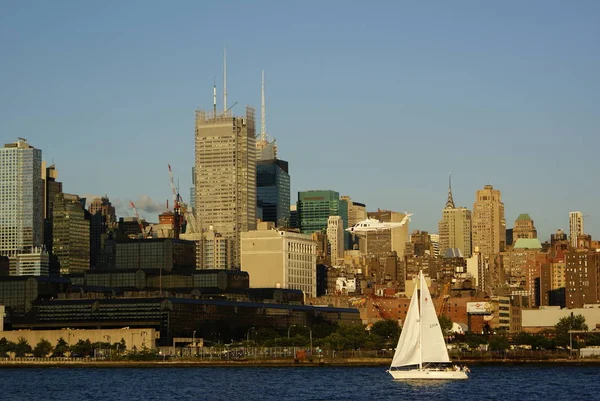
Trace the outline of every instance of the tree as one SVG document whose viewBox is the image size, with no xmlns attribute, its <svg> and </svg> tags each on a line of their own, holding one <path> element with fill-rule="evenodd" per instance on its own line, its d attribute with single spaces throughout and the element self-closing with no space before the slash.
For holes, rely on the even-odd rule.
<svg viewBox="0 0 600 401">
<path fill-rule="evenodd" d="M 76 344 L 70 347 L 70 351 L 75 355 L 72 356 L 89 356 L 93 353 L 92 345 L 89 339 L 85 341 L 81 339 L 76 343 Z"/>
<path fill-rule="evenodd" d="M 61 337 L 57 342 L 55 347 L 54 348 L 54 356 L 63 357 L 67 351 L 68 351 L 69 347 L 66 341 Z"/>
<path fill-rule="evenodd" d="M 490 350 L 495 351 L 504 351 L 510 348 L 510 344 L 508 338 L 502 335 L 493 335 L 489 340 L 489 344 Z"/>
<path fill-rule="evenodd" d="M 53 349 L 52 345 L 51 344 L 48 340 L 42 338 L 40 341 L 33 350 L 33 353 L 35 357 L 45 357 L 51 353 Z"/>
<path fill-rule="evenodd" d="M 585 317 L 582 315 L 574 315 L 572 312 L 569 316 L 561 318 L 555 326 L 556 340 L 556 344 L 562 346 L 570 346 L 571 340 L 573 338 L 573 347 L 578 349 L 578 345 L 576 341 L 577 336 L 571 336 L 570 331 L 587 331 L 588 327 L 585 321 Z"/>
<path fill-rule="evenodd" d="M 8 352 L 10 352 L 14 351 L 16 345 L 13 341 L 9 341 L 4 337 L 0 339 L 0 357 L 6 357 L 8 356 Z"/>
<path fill-rule="evenodd" d="M 439 315 L 439 321 L 442 332 L 442 333 L 446 336 L 450 335 L 452 331 L 453 323 L 450 318 L 446 317 L 445 315 L 441 315 L 440 317 Z"/>
<path fill-rule="evenodd" d="M 367 340 L 367 333 L 364 325 L 360 324 L 343 324 L 338 328 L 337 333 L 345 339 L 344 343 L 348 349 L 356 349 L 363 348 Z"/>
<path fill-rule="evenodd" d="M 342 350 L 345 348 L 346 344 L 346 338 L 338 333 L 336 332 L 335 332 L 325 338 L 324 341 L 329 347 L 330 348 L 336 350 Z"/>
<path fill-rule="evenodd" d="M 384 346 L 394 346 L 397 344 L 399 336 L 401 331 L 399 326 L 396 320 L 389 319 L 378 321 L 373 324 L 370 331 L 371 335 L 376 335 L 380 337 Z"/>
<path fill-rule="evenodd" d="M 29 354 L 33 351 L 27 340 L 23 337 L 19 337 L 18 342 L 14 348 L 14 352 L 15 352 L 17 357 L 23 357 L 27 354 Z"/>
</svg>

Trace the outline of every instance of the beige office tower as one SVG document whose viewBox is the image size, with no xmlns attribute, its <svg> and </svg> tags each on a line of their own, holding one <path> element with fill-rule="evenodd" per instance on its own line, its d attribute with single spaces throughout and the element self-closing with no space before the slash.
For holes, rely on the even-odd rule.
<svg viewBox="0 0 600 401">
<path fill-rule="evenodd" d="M 240 233 L 256 229 L 256 159 L 255 114 L 254 109 L 247 107 L 245 117 L 233 117 L 230 111 L 216 112 L 216 105 L 213 112 L 197 111 L 195 126 L 195 207 L 196 221 L 201 230 L 210 226 L 231 244 L 228 248 L 227 268 L 240 268 Z"/>
<path fill-rule="evenodd" d="M 537 231 L 534 225 L 534 222 L 528 214 L 520 214 L 515 221 L 513 228 L 513 246 L 519 238 L 532 239 L 537 238 Z"/>
<path fill-rule="evenodd" d="M 353 202 L 349 196 L 341 196 L 339 200 L 346 202 L 348 207 L 348 227 L 352 227 L 357 223 L 361 221 L 366 219 L 367 217 L 366 205 L 358 202 Z"/>
<path fill-rule="evenodd" d="M 577 240 L 578 236 L 584 234 L 584 225 L 582 212 L 578 211 L 573 211 L 569 213 L 569 237 L 570 243 L 573 248 L 577 248 Z"/>
<path fill-rule="evenodd" d="M 387 252 L 395 251 L 398 258 L 403 259 L 405 255 L 405 247 L 407 242 L 409 242 L 409 224 L 408 222 L 402 226 L 376 232 L 368 232 L 364 238 L 364 242 L 365 246 L 363 248 L 361 240 L 361 252 L 370 255 L 386 255 Z M 377 219 L 383 222 L 401 222 L 406 214 L 385 210 L 379 210 L 376 212 L 369 212 L 368 217 Z"/>
<path fill-rule="evenodd" d="M 344 235 L 343 222 L 341 216 L 329 216 L 328 220 L 327 231 L 327 238 L 330 245 L 331 253 L 331 265 L 336 266 L 340 264 L 340 260 L 343 261 L 344 253 Z"/>
<path fill-rule="evenodd" d="M 439 238 L 439 254 L 443 257 L 448 249 L 458 248 L 461 252 L 464 258 L 470 258 L 472 254 L 471 242 L 472 232 L 472 220 L 471 211 L 463 207 L 457 208 L 454 203 L 452 195 L 451 182 L 449 179 L 448 197 L 445 207 L 442 212 L 442 219 L 438 222 Z"/>
<path fill-rule="evenodd" d="M 316 296 L 316 270 L 317 258 L 316 243 L 309 235 L 274 229 L 273 222 L 261 222 L 258 230 L 246 232 L 242 234 L 241 248 L 242 270 L 248 272 L 250 279 L 250 288 L 281 288 L 302 290 L 308 298 Z"/>
<path fill-rule="evenodd" d="M 90 221 L 85 218 L 85 212 L 84 205 L 81 198 L 76 195 L 60 193 L 55 196 L 52 221 L 53 227 L 53 253 L 57 258 L 60 264 L 60 271 L 61 275 L 86 271 L 90 269 Z"/>
<path fill-rule="evenodd" d="M 502 251 L 504 251 L 506 242 L 506 224 L 504 214 L 504 205 L 501 199 L 501 191 L 493 189 L 493 185 L 485 185 L 484 189 L 476 191 L 476 200 L 473 206 L 472 225 L 472 246 L 478 248 L 484 258 L 489 257 Z"/>
</svg>

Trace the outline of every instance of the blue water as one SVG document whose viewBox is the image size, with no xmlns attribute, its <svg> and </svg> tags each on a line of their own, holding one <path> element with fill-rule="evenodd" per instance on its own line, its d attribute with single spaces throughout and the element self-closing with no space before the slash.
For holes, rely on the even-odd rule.
<svg viewBox="0 0 600 401">
<path fill-rule="evenodd" d="M 383 367 L 354 368 L 348 367 L 313 367 L 259 368 L 250 367 L 178 368 L 51 368 L 0 369 L 0 400 L 55 400 L 59 401 L 84 400 L 228 400 L 365 400 L 436 400 L 466 401 L 471 400 L 600 400 L 600 365 L 594 366 L 473 366 L 470 380 L 466 381 L 407 383 L 393 381 Z"/>
</svg>

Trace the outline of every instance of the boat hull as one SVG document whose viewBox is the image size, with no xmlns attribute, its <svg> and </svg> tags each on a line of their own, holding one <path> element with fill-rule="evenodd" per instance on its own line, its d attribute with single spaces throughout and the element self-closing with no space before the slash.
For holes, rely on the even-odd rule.
<svg viewBox="0 0 600 401">
<path fill-rule="evenodd" d="M 463 380 L 468 379 L 467 373 L 463 371 L 457 370 L 424 369 L 423 369 L 414 369 L 410 370 L 388 370 L 394 380 Z"/>
</svg>

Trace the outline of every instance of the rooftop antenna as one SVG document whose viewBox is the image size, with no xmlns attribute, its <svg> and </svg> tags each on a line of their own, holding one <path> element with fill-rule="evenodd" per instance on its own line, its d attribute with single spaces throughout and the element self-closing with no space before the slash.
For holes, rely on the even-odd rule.
<svg viewBox="0 0 600 401">
<path fill-rule="evenodd" d="M 261 141 L 265 141 L 267 136 L 266 131 L 266 117 L 265 94 L 265 85 L 264 70 L 262 70 L 262 74 L 261 95 L 261 135 L 260 137 Z"/>
<path fill-rule="evenodd" d="M 215 119 L 217 115 L 217 109 L 216 92 L 216 84 L 214 79 L 213 86 L 213 106 L 214 113 L 213 115 Z"/>
<path fill-rule="evenodd" d="M 223 96 L 223 107 L 224 113 L 228 110 L 227 105 L 227 72 L 226 51 L 226 46 L 224 49 L 224 59 L 223 84 L 224 89 Z"/>
</svg>

